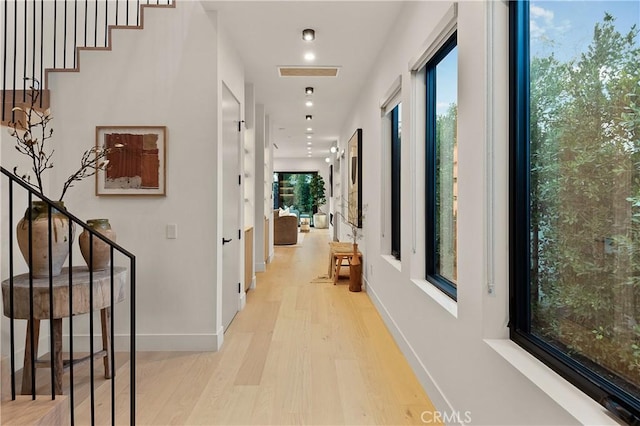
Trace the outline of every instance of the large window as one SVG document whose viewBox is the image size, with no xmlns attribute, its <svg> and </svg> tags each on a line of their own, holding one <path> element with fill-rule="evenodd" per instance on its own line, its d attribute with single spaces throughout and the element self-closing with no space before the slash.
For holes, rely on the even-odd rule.
<svg viewBox="0 0 640 426">
<path fill-rule="evenodd" d="M 427 279 L 452 298 L 457 299 L 457 74 L 458 63 L 457 59 L 456 32 L 443 46 L 426 65 L 426 103 L 427 107 L 426 128 L 426 189 L 426 214 L 426 257 Z"/>
<path fill-rule="evenodd" d="M 640 416 L 640 47 L 638 40 L 640 3 L 627 1 L 541 2 L 517 1 L 510 5 L 511 105 L 511 198 L 510 225 L 511 335 L 514 340 L 627 422 L 635 424 Z"/>
<path fill-rule="evenodd" d="M 401 104 L 398 104 L 391 112 L 391 253 L 396 259 L 400 260 L 401 230 L 401 138 Z"/>
</svg>

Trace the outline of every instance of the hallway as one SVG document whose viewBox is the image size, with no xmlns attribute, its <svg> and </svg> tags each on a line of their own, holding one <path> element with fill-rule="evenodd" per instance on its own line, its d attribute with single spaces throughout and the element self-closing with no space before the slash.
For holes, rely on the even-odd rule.
<svg viewBox="0 0 640 426">
<path fill-rule="evenodd" d="M 274 258 L 267 272 L 258 274 L 257 288 L 248 292 L 247 307 L 237 315 L 226 333 L 223 348 L 218 352 L 188 353 L 172 352 L 138 353 L 138 423 L 153 425 L 177 424 L 223 425 L 234 424 L 301 424 L 334 425 L 376 424 L 380 425 L 423 424 L 420 413 L 434 409 L 366 294 L 349 292 L 346 274 L 336 287 L 327 278 L 328 230 L 312 230 L 297 247 L 276 246 Z M 100 410 L 110 408 L 99 405 L 97 419 L 100 424 Z M 125 406 L 118 417 L 127 415 Z M 126 389 L 120 389 L 117 394 L 124 396 Z"/>
</svg>

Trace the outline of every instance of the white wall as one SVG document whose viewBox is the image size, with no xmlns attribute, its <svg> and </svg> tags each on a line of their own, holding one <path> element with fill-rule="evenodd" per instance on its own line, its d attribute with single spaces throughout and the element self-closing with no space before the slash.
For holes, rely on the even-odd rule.
<svg viewBox="0 0 640 426">
<path fill-rule="evenodd" d="M 419 125 L 422 116 L 419 105 L 424 96 L 424 84 L 409 71 L 409 62 L 427 49 L 425 42 L 452 5 L 448 2 L 408 2 L 395 25 L 352 114 L 346 121 L 340 137 L 340 149 L 344 149 L 356 128 L 363 128 L 363 202 L 368 208 L 364 229 L 364 272 L 368 294 L 375 303 L 424 387 L 440 412 L 460 413 L 463 422 L 468 411 L 473 424 L 493 425 L 550 424 L 578 424 L 575 414 L 558 399 L 553 399 L 534 384 L 536 373 L 517 369 L 490 346 L 490 338 L 508 343 L 507 221 L 507 83 L 507 7 L 505 2 L 462 1 L 458 4 L 459 100 L 458 136 L 459 154 L 458 303 L 452 302 L 424 280 L 424 137 Z M 381 170 L 383 145 L 380 103 L 400 75 L 402 79 L 403 126 L 402 143 L 402 259 L 400 263 L 390 261 L 381 242 L 381 189 L 383 185 Z M 496 38 L 491 51 L 487 47 L 488 10 L 494 10 Z M 488 295 L 486 276 L 490 266 L 495 276 L 495 295 Z M 548 369 L 538 366 L 545 377 L 550 376 L 559 383 L 555 388 L 560 389 L 567 384 Z M 592 406 L 596 405 L 573 387 L 566 386 L 575 397 Z M 496 105 L 493 110 L 487 110 L 487 92 L 492 95 Z M 494 74 L 490 83 L 487 71 L 489 60 L 493 60 Z M 495 135 L 487 139 L 488 122 L 495 126 Z M 512 348 L 518 357 L 531 358 L 518 348 Z M 496 228 L 488 234 L 487 219 L 491 219 Z M 347 167 L 341 169 L 343 186 L 346 181 Z M 489 186 L 487 176 L 495 175 L 495 182 Z M 494 205 L 491 217 L 486 214 L 490 205 Z M 497 151 L 489 157 L 488 145 Z M 342 227 L 342 240 L 347 231 Z M 494 167 L 490 175 L 487 167 Z"/>
<path fill-rule="evenodd" d="M 93 179 L 87 179 L 71 189 L 65 199 L 68 208 L 82 219 L 108 217 L 117 235 L 117 242 L 135 254 L 137 259 L 137 329 L 139 350 L 216 350 L 222 341 L 219 301 L 221 275 L 219 245 L 222 200 L 220 182 L 220 133 L 215 118 L 220 115 L 221 84 L 223 80 L 241 102 L 245 102 L 243 70 L 236 53 L 218 33 L 215 15 L 206 14 L 199 2 L 179 2 L 175 9 L 146 10 L 145 30 L 113 31 L 113 50 L 109 52 L 82 52 L 80 73 L 54 73 L 49 76 L 52 100 L 55 154 L 51 188 L 59 188 L 69 172 L 75 168 L 83 151 L 95 145 L 95 126 L 154 125 L 167 127 L 167 197 L 95 197 Z M 123 335 L 128 332 L 128 300 L 116 307 L 116 335 Z M 166 239 L 165 228 L 168 223 L 178 224 L 178 239 Z M 3 144 L 3 163 L 14 164 L 13 151 Z"/>
</svg>

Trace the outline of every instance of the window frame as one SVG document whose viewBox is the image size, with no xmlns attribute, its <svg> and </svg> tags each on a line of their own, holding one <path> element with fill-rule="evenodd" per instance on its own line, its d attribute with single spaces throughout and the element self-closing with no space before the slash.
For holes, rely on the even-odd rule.
<svg viewBox="0 0 640 426">
<path fill-rule="evenodd" d="M 437 120 L 436 105 L 437 98 L 436 89 L 436 67 L 457 45 L 457 30 L 455 30 L 446 40 L 429 60 L 425 66 L 426 104 L 426 167 L 425 184 L 426 192 L 425 196 L 426 220 L 426 279 L 453 300 L 457 301 L 457 286 L 443 276 L 439 274 L 437 266 L 436 211 L 436 187 L 437 183 L 436 144 L 436 124 Z"/>
<path fill-rule="evenodd" d="M 531 316 L 530 229 L 531 225 L 530 212 L 530 192 L 531 188 L 530 173 L 530 39 L 529 34 L 530 2 L 526 0 L 509 2 L 509 186 L 509 304 L 510 320 L 508 325 L 511 340 L 523 348 L 615 415 L 628 423 L 638 421 L 640 410 L 640 401 L 629 393 L 591 369 L 565 354 L 564 352 L 531 333 Z"/>
<path fill-rule="evenodd" d="M 390 193 L 391 209 L 390 220 L 391 218 L 391 230 L 390 234 L 391 250 L 391 254 L 396 260 L 401 260 L 401 137 L 399 131 L 401 102 L 393 107 L 390 113 L 391 124 L 390 153 L 390 177 L 391 189 Z"/>
</svg>

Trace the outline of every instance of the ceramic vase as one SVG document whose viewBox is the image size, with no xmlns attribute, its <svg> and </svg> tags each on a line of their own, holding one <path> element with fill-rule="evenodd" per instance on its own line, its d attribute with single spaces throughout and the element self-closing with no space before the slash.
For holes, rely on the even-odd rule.
<svg viewBox="0 0 640 426">
<path fill-rule="evenodd" d="M 353 243 L 353 249 L 354 249 L 352 258 L 350 264 L 350 277 L 349 290 L 353 292 L 360 292 L 362 287 L 361 279 L 362 271 L 362 266 L 359 258 L 358 251 L 358 247 L 357 243 Z"/>
<path fill-rule="evenodd" d="M 33 201 L 31 205 L 26 211 L 24 217 L 18 222 L 16 234 L 20 250 L 34 277 L 39 278 L 49 277 L 49 261 L 51 257 L 51 276 L 60 275 L 63 265 L 66 261 L 74 234 L 74 225 L 69 220 L 67 216 L 61 213 L 65 205 L 61 202 L 56 203 L 56 207 L 52 207 L 50 216 L 48 205 L 42 201 Z M 49 218 L 51 222 L 51 253 L 49 249 Z M 31 223 L 31 245 L 29 241 L 29 223 Z M 29 252 L 31 246 L 31 263 L 29 259 Z"/>
<path fill-rule="evenodd" d="M 88 267 L 94 271 L 106 270 L 110 265 L 111 259 L 110 246 L 98 237 L 90 238 L 90 234 L 85 228 L 79 236 L 79 242 L 81 253 Z M 108 219 L 88 219 L 87 224 L 91 229 L 115 242 L 116 238 L 116 233 L 112 229 Z M 93 252 L 90 254 L 90 240 L 92 238 Z"/>
</svg>

